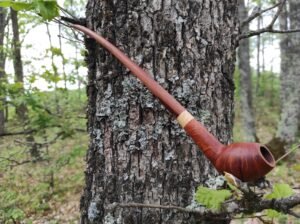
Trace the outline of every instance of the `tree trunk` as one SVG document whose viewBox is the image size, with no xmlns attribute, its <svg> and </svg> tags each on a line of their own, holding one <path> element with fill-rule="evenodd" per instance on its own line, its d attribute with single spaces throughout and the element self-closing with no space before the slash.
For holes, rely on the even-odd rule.
<svg viewBox="0 0 300 224">
<path fill-rule="evenodd" d="M 23 66 L 21 54 L 21 47 L 19 33 L 18 16 L 18 12 L 12 9 L 11 10 L 11 19 L 12 23 L 13 39 L 13 62 L 15 74 L 15 82 L 21 83 L 23 86 L 24 82 L 24 79 Z M 16 108 L 16 113 L 19 119 L 23 122 L 26 120 L 27 108 L 25 104 L 21 102 Z M 20 96 L 24 92 L 22 87 L 21 92 Z"/>
<path fill-rule="evenodd" d="M 0 7 L 0 84 L 5 81 L 5 67 L 6 55 L 3 49 L 4 46 L 5 28 L 7 24 L 7 10 L 3 8 Z M 1 92 L 0 95 L 0 134 L 3 134 L 5 131 L 5 115 L 4 111 L 5 107 L 5 97 L 3 92 Z"/>
<path fill-rule="evenodd" d="M 240 41 L 238 51 L 238 55 L 239 61 L 238 59 L 239 65 L 238 63 L 240 74 L 240 91 L 241 113 L 245 140 L 250 141 L 257 141 L 258 139 L 256 135 L 255 121 L 254 116 L 252 101 L 252 82 L 251 78 L 250 55 L 250 48 L 249 39 L 244 39 Z M 245 20 L 248 16 L 247 8 L 246 8 L 244 0 L 239 0 L 239 17 L 241 21 Z M 249 25 L 247 24 L 241 29 L 245 32 L 249 31 Z"/>
<path fill-rule="evenodd" d="M 300 100 L 299 96 L 300 94 L 300 64 L 299 60 L 300 50 L 300 33 L 293 33 L 282 37 L 280 44 L 281 56 L 281 72 L 280 76 L 281 84 L 281 114 L 277 129 L 276 137 L 268 143 L 274 153 L 276 158 L 285 153 L 286 149 L 295 141 L 298 131 L 299 122 Z M 300 2 L 297 0 L 289 0 L 289 14 L 285 11 L 280 17 L 280 29 L 296 29 L 300 27 Z M 287 15 L 289 15 L 290 27 L 288 25 Z"/>
<path fill-rule="evenodd" d="M 193 215 L 180 213 L 170 210 L 131 208 L 118 209 L 114 212 L 110 212 L 108 206 L 115 202 L 125 203 L 134 202 L 166 205 L 170 204 L 184 207 L 192 204 L 195 190 L 198 186 L 216 184 L 217 172 L 161 104 L 115 59 L 93 41 L 88 38 L 86 45 L 88 52 L 87 60 L 89 72 L 88 77 L 88 127 L 90 135 L 90 144 L 87 156 L 86 185 L 81 201 L 81 223 L 229 223 L 215 219 L 197 221 Z M 224 143 L 229 142 L 232 136 L 233 113 L 233 74 L 238 30 L 236 1 L 120 1 L 105 1 L 89 0 L 87 7 L 87 26 L 106 37 L 145 69 L 149 71 L 158 82 L 172 94 L 215 135 Z"/>
<path fill-rule="evenodd" d="M 13 39 L 13 62 L 15 74 L 15 82 L 21 83 L 22 86 L 19 97 L 22 97 L 24 93 L 24 81 L 23 64 L 21 54 L 21 47 L 19 33 L 18 16 L 18 12 L 12 9 L 11 10 L 11 19 L 12 23 Z M 28 122 L 28 109 L 25 103 L 21 102 L 16 108 L 16 113 L 18 117 L 22 122 L 25 127 L 25 131 L 27 127 L 25 122 Z M 31 133 L 26 136 L 26 141 L 29 143 L 30 147 L 30 155 L 35 159 L 40 159 L 40 153 L 35 142 L 34 137 Z"/>
<path fill-rule="evenodd" d="M 289 42 L 289 35 L 281 35 L 280 38 L 280 56 L 281 60 L 280 69 L 280 91 L 281 107 L 282 109 L 284 104 L 288 98 L 287 96 L 289 91 L 288 92 L 288 87 L 286 82 L 288 77 L 289 73 L 287 73 L 288 70 L 290 65 L 289 64 L 288 48 Z M 286 6 L 286 4 L 279 16 L 279 22 L 280 28 L 281 30 L 285 30 L 289 29 L 288 22 L 288 14 Z"/>
<path fill-rule="evenodd" d="M 260 86 L 261 71 L 260 70 L 260 60 L 261 42 L 261 36 L 259 35 L 257 35 L 256 50 L 256 57 L 257 61 L 256 66 L 256 74 L 257 78 L 256 83 L 256 96 L 259 96 Z M 259 30 L 261 26 L 261 16 L 258 16 L 257 19 L 257 30 Z M 258 1 L 258 5 L 259 9 L 257 10 L 261 10 L 261 1 Z"/>
</svg>

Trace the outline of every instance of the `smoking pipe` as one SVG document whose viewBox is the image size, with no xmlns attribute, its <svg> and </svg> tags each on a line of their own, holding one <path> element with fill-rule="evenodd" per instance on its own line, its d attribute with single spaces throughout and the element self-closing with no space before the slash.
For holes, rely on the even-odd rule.
<svg viewBox="0 0 300 224">
<path fill-rule="evenodd" d="M 80 31 L 93 38 L 103 47 L 115 57 L 127 68 L 151 91 L 153 95 L 159 99 L 162 103 L 176 118 L 179 123 L 199 147 L 220 173 L 228 172 L 243 181 L 255 181 L 262 177 L 275 167 L 275 161 L 271 153 L 266 146 L 256 143 L 235 143 L 227 145 L 222 144 L 211 134 L 207 130 L 203 125 L 199 122 L 172 96 L 162 87 L 148 74 L 116 47 L 109 42 L 100 35 L 85 27 L 77 24 L 72 24 L 71 26 Z"/>
</svg>

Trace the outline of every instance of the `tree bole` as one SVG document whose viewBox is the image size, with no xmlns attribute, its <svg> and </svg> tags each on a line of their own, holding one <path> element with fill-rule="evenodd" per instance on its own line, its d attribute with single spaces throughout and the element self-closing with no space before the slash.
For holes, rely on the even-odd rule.
<svg viewBox="0 0 300 224">
<path fill-rule="evenodd" d="M 100 35 L 85 27 L 80 25 L 72 24 L 74 28 L 83 32 L 87 35 L 95 39 L 98 43 L 109 51 L 113 55 L 141 81 L 162 103 L 177 119 L 180 124 L 199 147 L 220 173 L 227 172 L 232 174 L 243 181 L 254 181 L 262 177 L 275 167 L 275 161 L 273 156 L 266 146 L 256 143 L 235 143 L 227 145 L 222 144 L 211 134 L 207 130 L 200 122 L 196 121 L 192 115 L 188 113 L 184 107 L 172 96 L 151 77 L 142 69 L 117 48 Z"/>
</svg>

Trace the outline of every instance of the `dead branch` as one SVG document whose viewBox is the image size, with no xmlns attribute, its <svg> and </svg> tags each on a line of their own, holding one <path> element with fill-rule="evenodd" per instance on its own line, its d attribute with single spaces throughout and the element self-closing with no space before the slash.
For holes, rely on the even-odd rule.
<svg viewBox="0 0 300 224">
<path fill-rule="evenodd" d="M 264 13 L 273 9 L 277 7 L 282 3 L 279 2 L 274 5 L 270 7 L 263 10 L 261 10 L 250 15 L 248 18 L 243 21 L 242 20 L 241 27 L 243 27 L 247 24 L 249 23 L 256 18 L 260 16 Z"/>
<path fill-rule="evenodd" d="M 274 25 L 279 16 L 282 11 L 285 4 L 286 4 L 286 0 L 281 0 L 280 2 L 273 6 L 268 9 L 265 9 L 268 11 L 273 8 L 278 7 L 278 8 L 274 16 L 271 21 L 266 27 L 256 30 L 252 31 L 254 30 L 248 31 L 250 32 L 243 33 L 239 36 L 239 40 L 252 37 L 252 36 L 256 36 L 267 32 L 270 33 L 276 33 L 280 34 L 289 33 L 300 32 L 300 27 L 299 29 L 281 30 L 276 30 L 274 29 Z M 245 20 L 242 24 L 242 26 L 247 23 L 248 19 L 250 22 L 252 18 L 252 16 L 251 16 Z M 264 10 L 260 11 L 262 12 L 266 10 Z M 257 14 L 256 12 L 255 15 Z M 260 13 L 259 11 L 258 13 Z"/>
<path fill-rule="evenodd" d="M 36 131 L 37 130 L 25 130 L 27 131 L 12 132 L 5 132 L 0 134 L 0 137 L 8 136 L 19 135 L 23 135 L 30 134 Z"/>
<path fill-rule="evenodd" d="M 188 208 L 171 205 L 146 204 L 138 203 L 114 203 L 108 206 L 106 210 L 113 211 L 117 208 L 149 208 L 156 209 L 175 210 L 179 212 L 186 213 L 191 213 L 202 216 L 202 218 L 213 215 L 217 218 L 218 217 L 224 217 L 224 219 L 232 218 L 236 215 L 240 213 L 247 214 L 251 214 L 255 213 L 260 212 L 266 209 L 272 209 L 285 214 L 289 214 L 298 218 L 300 214 L 297 214 L 293 211 L 291 209 L 300 204 L 300 194 L 295 194 L 295 195 L 285 198 L 268 200 L 257 197 L 256 196 L 256 200 L 248 199 L 244 198 L 239 201 L 236 200 L 226 204 L 221 211 L 213 211 L 205 208 L 201 206 L 195 209 Z"/>
<path fill-rule="evenodd" d="M 247 38 L 254 36 L 256 36 L 267 32 L 270 33 L 276 33 L 280 34 L 291 33 L 300 32 L 300 29 L 281 30 L 275 30 L 271 27 L 265 27 L 267 28 L 263 28 L 255 31 L 249 31 L 248 33 L 240 35 L 239 39 L 241 40 Z"/>
<path fill-rule="evenodd" d="M 12 168 L 18 166 L 28 163 L 34 162 L 32 161 L 34 160 L 29 160 L 17 161 L 17 160 L 6 157 L 0 157 L 1 161 L 0 159 L 0 162 L 5 161 L 9 162 L 10 164 L 9 166 Z"/>
<path fill-rule="evenodd" d="M 200 209 L 193 209 L 187 208 L 171 205 L 163 205 L 151 204 L 133 203 L 114 203 L 109 206 L 108 205 L 108 210 L 114 210 L 118 207 L 123 208 L 147 208 L 160 209 L 171 210 L 175 210 L 184 213 L 194 213 L 202 215 L 204 215 L 207 213 L 213 214 L 212 213 L 212 212 L 200 207 Z"/>
</svg>

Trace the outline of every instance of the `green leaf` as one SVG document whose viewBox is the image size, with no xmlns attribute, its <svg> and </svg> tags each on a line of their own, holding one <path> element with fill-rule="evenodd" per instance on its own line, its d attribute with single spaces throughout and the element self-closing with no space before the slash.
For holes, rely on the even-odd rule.
<svg viewBox="0 0 300 224">
<path fill-rule="evenodd" d="M 49 1 L 39 0 L 33 0 L 34 7 L 37 12 L 38 13 L 46 20 L 50 20 L 58 16 L 59 16 L 59 12 L 58 7 L 56 0 Z"/>
<path fill-rule="evenodd" d="M 12 2 L 11 6 L 14 10 L 18 11 L 23 10 L 28 10 L 32 9 L 33 5 L 32 3 L 20 2 Z"/>
<path fill-rule="evenodd" d="M 293 165 L 292 168 L 293 169 L 296 171 L 300 171 L 300 164 L 295 164 L 297 165 Z"/>
<path fill-rule="evenodd" d="M 12 3 L 13 2 L 9 0 L 7 1 L 1 1 L 0 3 L 0 7 L 10 7 Z"/>
<path fill-rule="evenodd" d="M 1 1 L 0 3 L 0 7 L 11 7 L 15 10 L 17 11 L 22 10 L 27 10 L 31 9 L 33 5 L 31 4 L 33 3 L 21 2 L 17 2 L 9 0 L 5 0 L 7 1 Z"/>
<path fill-rule="evenodd" d="M 273 192 L 272 192 L 264 197 L 267 199 L 277 199 L 291 196 L 293 193 L 293 189 L 287 184 L 275 184 L 273 188 Z"/>
<path fill-rule="evenodd" d="M 266 211 L 266 215 L 270 218 L 279 218 L 282 214 L 278 212 L 275 210 L 271 209 L 267 209 Z"/>
<path fill-rule="evenodd" d="M 50 50 L 53 54 L 53 55 L 57 56 L 61 56 L 62 54 L 62 52 L 60 48 L 52 47 L 51 46 Z"/>
<path fill-rule="evenodd" d="M 197 189 L 195 197 L 197 202 L 205 206 L 210 209 L 217 210 L 219 210 L 221 206 L 222 203 L 232 195 L 230 191 L 228 190 L 217 190 L 211 189 L 204 187 L 201 186 Z"/>
<path fill-rule="evenodd" d="M 32 0 L 31 2 L 17 1 L 5 0 L 0 2 L 0 7 L 12 7 L 15 11 L 23 10 L 27 11 L 32 10 L 36 12 L 46 20 L 50 20 L 58 16 L 59 16 L 59 12 L 58 7 L 56 0 Z"/>
</svg>

